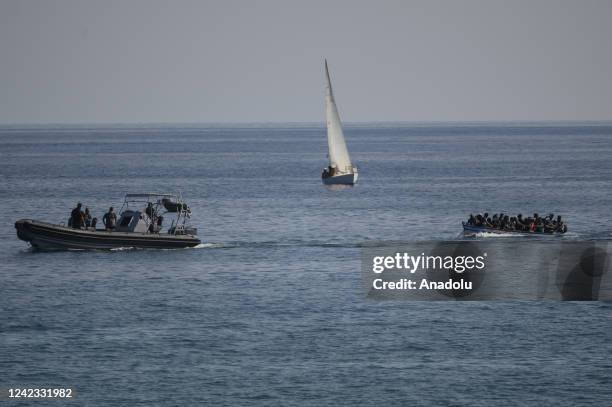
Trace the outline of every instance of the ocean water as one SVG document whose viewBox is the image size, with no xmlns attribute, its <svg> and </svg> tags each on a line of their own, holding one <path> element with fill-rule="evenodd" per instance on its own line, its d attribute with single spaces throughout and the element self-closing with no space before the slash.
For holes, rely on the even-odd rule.
<svg viewBox="0 0 612 407">
<path fill-rule="evenodd" d="M 345 131 L 352 157 L 360 169 L 360 183 L 354 188 L 334 192 L 321 186 L 320 173 L 326 162 L 325 129 L 320 125 L 50 126 L 0 126 L 0 387 L 69 387 L 75 389 L 74 405 L 112 405 L 483 405 L 612 405 L 612 304 L 604 302 L 511 301 L 467 302 L 378 301 L 367 299 L 360 280 L 360 247 L 378 242 L 453 239 L 460 236 L 461 220 L 478 211 L 564 214 L 571 232 L 563 239 L 606 240 L 611 239 L 612 124 L 477 123 L 473 124 L 387 124 L 347 125 Z M 181 192 L 192 208 L 203 244 L 196 249 L 45 252 L 34 252 L 15 237 L 14 221 L 23 217 L 63 223 L 78 200 L 100 218 L 108 206 L 120 207 L 125 192 Z"/>
</svg>

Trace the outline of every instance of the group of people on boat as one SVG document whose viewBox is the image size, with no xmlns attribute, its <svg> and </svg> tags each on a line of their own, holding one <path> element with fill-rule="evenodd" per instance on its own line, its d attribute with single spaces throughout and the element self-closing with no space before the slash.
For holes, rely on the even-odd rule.
<svg viewBox="0 0 612 407">
<path fill-rule="evenodd" d="M 92 218 L 91 214 L 87 206 L 83 212 L 82 207 L 82 203 L 78 202 L 76 207 L 72 211 L 67 225 L 73 228 L 78 229 L 88 228 L 96 225 L 97 221 L 97 218 Z"/>
<path fill-rule="evenodd" d="M 68 226 L 77 229 L 83 229 L 96 228 L 97 222 L 97 218 L 92 218 L 91 214 L 87 206 L 83 212 L 82 208 L 83 206 L 81 202 L 78 202 L 76 207 L 72 211 L 69 219 Z M 110 207 L 108 212 L 104 214 L 103 221 L 106 230 L 115 230 L 117 222 L 117 217 L 113 207 Z"/>
<path fill-rule="evenodd" d="M 97 224 L 97 218 L 92 218 L 91 214 L 87 206 L 83 212 L 82 208 L 83 206 L 81 202 L 78 202 L 76 207 L 72 211 L 69 219 L 68 226 L 77 229 L 87 229 L 91 228 L 95 229 Z M 163 218 L 154 207 L 152 203 L 148 203 L 145 209 L 145 212 L 151 221 L 149 227 L 149 232 L 154 233 L 158 233 L 161 229 Z M 102 219 L 106 230 L 111 231 L 115 230 L 117 225 L 117 217 L 113 207 L 110 207 L 108 211 L 104 214 Z"/>
<path fill-rule="evenodd" d="M 520 214 L 511 217 L 503 213 L 495 214 L 491 217 L 486 211 L 484 214 L 470 215 L 467 222 L 467 225 L 478 227 L 482 227 L 496 229 L 506 231 L 531 232 L 538 233 L 567 233 L 567 226 L 563 221 L 561 215 L 557 215 L 556 220 L 553 213 L 545 217 L 540 216 L 535 212 L 532 217 L 524 217 Z"/>
</svg>

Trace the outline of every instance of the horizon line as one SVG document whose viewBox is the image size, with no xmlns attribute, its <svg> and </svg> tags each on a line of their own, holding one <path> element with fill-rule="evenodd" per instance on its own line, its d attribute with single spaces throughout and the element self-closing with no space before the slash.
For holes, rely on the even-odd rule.
<svg viewBox="0 0 612 407">
<path fill-rule="evenodd" d="M 192 126 L 227 126 L 236 125 L 240 126 L 251 125 L 292 125 L 325 126 L 325 120 L 321 121 L 217 121 L 188 121 L 182 122 L 178 121 L 158 122 L 56 122 L 32 122 L 0 123 L 0 127 L 24 127 L 31 126 L 35 127 L 48 126 L 64 126 L 68 127 L 75 126 L 94 126 L 98 127 L 105 126 Z M 355 125 L 382 125 L 386 124 L 417 125 L 456 124 L 462 125 L 495 124 L 549 124 L 553 123 L 564 124 L 590 124 L 595 125 L 608 124 L 612 124 L 612 119 L 593 119 L 583 120 L 571 119 L 565 120 L 543 119 L 535 120 L 429 120 L 421 121 L 391 120 L 359 121 L 343 121 L 343 124 L 348 126 Z"/>
</svg>

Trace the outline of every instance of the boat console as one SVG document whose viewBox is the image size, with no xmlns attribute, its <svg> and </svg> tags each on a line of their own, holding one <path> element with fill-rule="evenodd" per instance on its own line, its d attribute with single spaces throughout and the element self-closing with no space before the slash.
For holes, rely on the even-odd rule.
<svg viewBox="0 0 612 407">
<path fill-rule="evenodd" d="M 124 210 L 121 214 L 115 230 L 118 232 L 126 232 L 143 233 L 147 233 L 149 230 L 150 219 L 145 213 L 138 211 L 128 210 Z M 145 217 L 147 218 L 145 221 Z"/>
</svg>

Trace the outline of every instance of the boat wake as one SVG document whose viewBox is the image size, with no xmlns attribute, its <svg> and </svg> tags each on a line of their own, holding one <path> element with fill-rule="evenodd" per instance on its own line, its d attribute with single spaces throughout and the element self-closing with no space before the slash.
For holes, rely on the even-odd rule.
<svg viewBox="0 0 612 407">
<path fill-rule="evenodd" d="M 133 251 L 147 250 L 166 251 L 204 249 L 225 249 L 248 248 L 259 248 L 263 249 L 268 248 L 301 247 L 341 248 L 358 248 L 363 246 L 365 244 L 359 242 L 353 243 L 330 243 L 314 241 L 302 241 L 296 240 L 294 241 L 234 241 L 223 243 L 215 243 L 211 242 L 207 243 L 201 243 L 193 247 L 166 249 L 157 249 L 128 247 L 114 248 L 109 250 L 112 252 Z"/>
<path fill-rule="evenodd" d="M 126 247 L 112 248 L 108 250 L 112 252 L 135 251 L 141 251 L 139 250 L 148 251 L 152 251 L 150 250 L 159 251 L 169 251 L 184 250 L 203 249 L 218 248 L 222 248 L 233 247 L 220 243 L 201 243 L 193 247 L 175 248 L 148 248 Z"/>
<path fill-rule="evenodd" d="M 584 239 L 585 237 L 576 233 L 566 233 L 562 235 L 543 234 L 509 233 L 477 232 L 475 233 L 466 234 L 460 233 L 459 236 L 462 239 L 472 239 L 476 238 L 487 239 L 556 239 L 569 240 Z M 586 240 L 599 240 L 595 237 L 591 237 Z"/>
<path fill-rule="evenodd" d="M 220 243 L 201 243 L 197 245 L 187 249 L 196 249 L 215 248 L 225 248 L 228 246 L 227 245 Z"/>
<path fill-rule="evenodd" d="M 522 234 L 504 234 L 488 232 L 480 232 L 468 235 L 468 237 L 485 238 L 522 238 L 529 237 L 529 238 L 533 237 L 532 235 Z"/>
<path fill-rule="evenodd" d="M 123 251 L 136 250 L 136 248 L 132 247 L 117 247 L 119 248 L 114 248 L 108 249 L 112 252 L 119 252 Z"/>
</svg>

